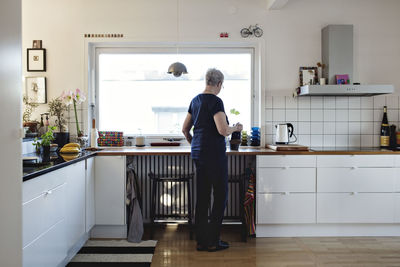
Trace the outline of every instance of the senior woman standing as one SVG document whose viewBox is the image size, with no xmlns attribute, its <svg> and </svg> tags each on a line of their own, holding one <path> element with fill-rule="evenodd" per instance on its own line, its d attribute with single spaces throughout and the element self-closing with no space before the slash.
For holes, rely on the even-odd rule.
<svg viewBox="0 0 400 267">
<path fill-rule="evenodd" d="M 197 184 L 197 198 L 195 215 L 197 250 L 202 251 L 215 251 L 229 248 L 229 243 L 220 240 L 220 231 L 228 194 L 228 173 L 225 137 L 236 131 L 241 131 L 243 126 L 239 123 L 230 128 L 224 108 L 223 102 L 217 95 L 220 93 L 224 79 L 222 72 L 216 69 L 209 69 L 206 74 L 206 86 L 204 91 L 192 99 L 183 126 L 182 131 L 186 139 L 191 145 L 191 155 L 196 167 Z M 210 219 L 208 223 L 208 209 L 210 201 L 211 189 L 213 189 L 213 194 L 214 200 Z M 194 125 L 194 136 L 189 132 Z"/>
</svg>

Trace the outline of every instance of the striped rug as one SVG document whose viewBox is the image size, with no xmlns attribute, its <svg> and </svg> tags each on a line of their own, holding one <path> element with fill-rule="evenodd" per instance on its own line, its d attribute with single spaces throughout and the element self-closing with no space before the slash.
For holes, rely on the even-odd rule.
<svg viewBox="0 0 400 267">
<path fill-rule="evenodd" d="M 153 240 L 143 241 L 140 243 L 131 243 L 124 240 L 89 240 L 72 260 L 68 263 L 67 267 L 90 267 L 94 266 L 103 267 L 117 267 L 121 266 L 144 267 L 148 267 L 150 266 L 157 242 Z"/>
</svg>

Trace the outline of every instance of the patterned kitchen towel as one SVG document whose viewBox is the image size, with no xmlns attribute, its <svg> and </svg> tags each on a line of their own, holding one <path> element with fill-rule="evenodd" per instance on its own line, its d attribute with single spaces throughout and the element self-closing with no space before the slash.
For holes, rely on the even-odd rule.
<svg viewBox="0 0 400 267">
<path fill-rule="evenodd" d="M 111 131 L 99 131 L 98 146 L 123 146 L 124 144 L 123 132 Z"/>
<path fill-rule="evenodd" d="M 141 267 L 147 267 L 151 266 L 152 258 L 156 247 L 157 241 L 153 240 L 149 240 L 138 243 L 131 243 L 126 240 L 88 240 L 87 242 L 78 253 L 67 265 L 67 267 L 89 267 L 93 266 L 110 267 L 126 266 Z"/>
</svg>

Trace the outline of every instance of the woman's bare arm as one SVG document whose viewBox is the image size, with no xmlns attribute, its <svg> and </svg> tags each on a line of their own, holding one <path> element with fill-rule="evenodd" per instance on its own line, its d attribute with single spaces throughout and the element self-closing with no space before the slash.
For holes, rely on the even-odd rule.
<svg viewBox="0 0 400 267">
<path fill-rule="evenodd" d="M 192 135 L 190 133 L 190 129 L 191 129 L 193 125 L 192 121 L 192 117 L 190 113 L 188 113 L 184 121 L 182 129 L 182 133 L 183 133 L 187 141 L 188 141 L 190 145 L 192 140 Z"/>
<path fill-rule="evenodd" d="M 214 115 L 214 120 L 217 127 L 217 129 L 220 135 L 224 136 L 228 136 L 234 132 L 238 131 L 242 131 L 243 127 L 242 124 L 238 123 L 231 127 L 227 124 L 226 118 L 226 114 L 224 112 L 220 111 Z"/>
</svg>

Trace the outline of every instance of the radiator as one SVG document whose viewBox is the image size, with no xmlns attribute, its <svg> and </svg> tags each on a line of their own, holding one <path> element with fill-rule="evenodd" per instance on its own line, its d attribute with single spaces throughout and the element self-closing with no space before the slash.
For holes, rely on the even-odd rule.
<svg viewBox="0 0 400 267">
<path fill-rule="evenodd" d="M 148 222 L 150 218 L 150 204 L 151 184 L 149 176 L 149 172 L 176 177 L 182 177 L 191 173 L 195 173 L 195 167 L 190 155 L 165 155 L 161 156 L 155 155 L 142 155 L 138 156 L 129 156 L 128 161 L 133 163 L 138 179 L 138 183 L 140 190 L 140 201 L 144 220 Z M 225 211 L 224 221 L 236 220 L 240 221 L 242 216 L 240 194 L 240 185 L 239 181 L 243 181 L 246 168 L 255 160 L 252 156 L 237 155 L 228 155 L 228 165 L 229 185 L 228 202 Z M 160 189 L 156 194 L 156 202 L 155 213 L 159 214 L 163 217 L 179 218 L 188 213 L 188 192 L 186 187 L 183 183 L 169 182 L 160 187 Z M 196 175 L 190 186 L 192 197 L 192 210 L 194 214 L 196 197 Z"/>
</svg>

